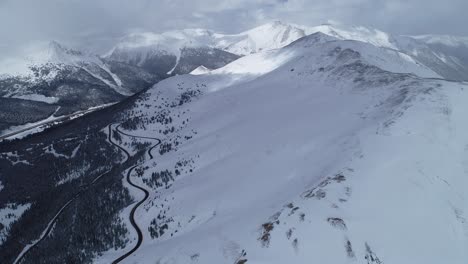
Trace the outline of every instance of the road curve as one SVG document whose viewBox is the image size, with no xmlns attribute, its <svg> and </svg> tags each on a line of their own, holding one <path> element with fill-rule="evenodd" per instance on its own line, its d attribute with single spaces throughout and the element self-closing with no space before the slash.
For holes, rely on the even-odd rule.
<svg viewBox="0 0 468 264">
<path fill-rule="evenodd" d="M 77 193 L 63 205 L 55 215 L 49 222 L 39 238 L 39 239 L 34 242 L 30 245 L 26 245 L 17 257 L 13 263 L 14 264 L 20 263 L 28 252 L 35 247 L 46 238 L 47 238 L 53 228 L 55 223 L 58 218 L 68 206 L 82 194 L 86 190 L 93 185 L 109 172 L 111 170 L 107 170 L 95 178 L 91 183 L 80 186 L 81 190 Z M 109 130 L 108 139 L 112 144 L 114 144 L 111 140 L 111 128 L 112 124 L 108 125 Z"/>
<path fill-rule="evenodd" d="M 131 174 L 133 171 L 139 164 L 133 166 L 128 170 L 126 178 L 127 182 L 132 186 L 144 192 L 144 197 L 138 202 L 134 205 L 129 215 L 129 219 L 138 236 L 137 244 L 129 251 L 118 258 L 111 263 L 115 264 L 120 262 L 135 252 L 141 245 L 143 241 L 143 233 L 138 225 L 135 220 L 135 213 L 139 206 L 145 202 L 149 196 L 149 192 L 142 187 L 135 184 L 131 181 Z M 120 125 L 116 126 L 116 131 L 121 134 L 131 137 L 141 138 L 155 140 L 158 142 L 151 147 L 147 152 L 150 158 L 153 159 L 152 150 L 162 142 L 159 139 L 155 138 L 140 136 L 131 135 L 124 132 L 119 129 Z M 115 143 L 110 140 L 110 142 L 124 152 L 127 157 L 127 161 L 130 156 L 129 152 L 119 145 Z"/>
<path fill-rule="evenodd" d="M 152 146 L 147 152 L 151 160 L 152 159 L 154 158 L 152 154 L 152 150 L 156 147 L 161 143 L 161 140 L 156 138 L 141 136 L 137 136 L 126 133 L 120 130 L 120 126 L 122 125 L 118 125 L 116 128 L 116 129 L 119 133 L 130 137 L 134 137 L 147 139 L 156 140 L 158 141 L 158 143 Z"/>
<path fill-rule="evenodd" d="M 63 205 L 55 215 L 49 222 L 44 230 L 38 240 L 29 245 L 26 245 L 17 257 L 13 263 L 14 264 L 21 263 L 27 253 L 41 242 L 48 237 L 54 226 L 54 225 L 58 218 L 70 204 L 80 196 L 86 190 L 97 182 L 111 170 L 108 170 L 96 177 L 91 183 L 81 186 L 81 190 L 77 193 Z M 135 229 L 138 235 L 138 241 L 134 248 L 128 252 L 112 262 L 113 263 L 118 263 L 124 259 L 129 256 L 139 248 L 142 243 L 143 237 L 142 231 L 136 223 L 134 218 L 135 212 L 140 205 L 147 199 L 149 195 L 148 191 L 132 182 L 130 176 L 132 172 L 138 165 L 135 165 L 130 168 L 127 173 L 127 182 L 134 187 L 144 192 L 145 194 L 144 198 L 136 204 L 132 209 L 129 217 L 132 225 Z M 129 152 L 117 144 L 112 141 L 112 124 L 108 124 L 108 140 L 111 144 L 115 146 L 125 153 L 126 157 L 126 161 L 130 156 Z M 148 150 L 148 154 L 151 160 L 153 157 L 151 152 L 155 147 L 159 145 L 161 141 L 157 138 L 143 137 L 135 136 L 127 134 L 117 129 L 118 132 L 124 135 L 135 137 L 157 140 L 157 143 Z"/>
</svg>

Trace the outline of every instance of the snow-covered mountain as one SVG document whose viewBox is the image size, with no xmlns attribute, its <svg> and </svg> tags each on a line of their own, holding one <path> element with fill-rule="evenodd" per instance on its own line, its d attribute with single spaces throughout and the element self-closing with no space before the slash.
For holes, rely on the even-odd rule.
<svg viewBox="0 0 468 264">
<path fill-rule="evenodd" d="M 270 50 L 280 48 L 286 46 L 294 41 L 307 35 L 306 30 L 302 27 L 296 25 L 288 24 L 278 21 L 274 21 L 238 34 L 212 34 L 213 38 L 213 45 L 224 50 L 237 54 L 244 55 L 255 53 L 264 50 Z"/>
<path fill-rule="evenodd" d="M 54 41 L 47 43 L 39 43 L 24 50 L 23 54 L 0 61 L 0 97 L 2 113 L 0 117 L 0 131 L 10 126 L 20 125 L 45 119 L 53 114 L 57 116 L 100 105 L 119 101 L 153 84 L 159 79 L 157 75 L 151 74 L 140 68 L 130 65 L 103 59 L 96 55 L 90 54 L 67 48 Z"/>
<path fill-rule="evenodd" d="M 249 55 L 218 69 L 197 75 L 181 75 L 164 80 L 148 91 L 140 102 L 126 113 L 134 128 L 124 134 L 159 138 L 162 142 L 149 160 L 137 167 L 138 176 L 131 176 L 136 184 L 149 191 L 149 196 L 137 211 L 135 217 L 143 233 L 143 245 L 126 260 L 130 263 L 303 263 L 316 260 L 325 263 L 466 263 L 468 247 L 466 153 L 467 137 L 465 115 L 468 85 L 422 78 L 416 76 L 436 74 L 423 65 L 415 63 L 400 52 L 357 41 L 341 40 L 319 32 L 298 40 L 283 48 Z M 95 263 L 108 263 L 133 247 L 134 242 L 122 250 L 112 250 L 95 259 Z M 137 201 L 143 198 L 141 191 L 128 186 Z M 121 146 L 128 146 L 133 139 L 127 136 L 122 139 Z M 121 219 L 130 225 L 126 217 L 130 207 L 122 211 Z M 127 235 L 133 241 L 137 235 L 132 231 Z M 139 113 L 138 119 L 131 113 Z"/>
<path fill-rule="evenodd" d="M 231 54 L 242 56 L 265 50 L 271 50 L 283 47 L 302 37 L 319 32 L 329 35 L 342 40 L 353 40 L 365 42 L 376 46 L 395 50 L 404 53 L 417 63 L 422 64 L 436 72 L 442 78 L 457 80 L 468 80 L 468 67 L 467 50 L 462 48 L 465 42 L 464 38 L 444 37 L 445 41 L 441 41 L 442 37 L 429 39 L 429 36 L 413 37 L 393 35 L 376 29 L 359 26 L 349 26 L 341 24 L 327 24 L 311 27 L 285 23 L 280 21 L 276 21 L 236 34 L 224 34 L 202 29 L 190 29 L 166 32 L 161 34 L 149 33 L 141 33 L 128 35 L 108 53 L 107 57 L 116 60 L 125 62 L 144 67 L 148 70 L 160 72 L 188 73 L 201 65 L 211 68 L 218 68 L 235 59 Z M 183 50 L 192 49 L 199 53 L 207 62 L 198 59 L 196 63 L 190 63 L 182 70 L 175 71 L 177 66 L 181 64 L 179 59 L 185 57 Z M 451 49 L 438 47 L 433 43 L 442 43 L 451 43 Z M 199 51 L 200 47 L 204 47 L 206 51 Z M 455 42 L 457 49 L 453 48 Z M 227 52 L 222 54 L 221 50 Z"/>
<path fill-rule="evenodd" d="M 239 58 L 239 56 L 216 48 L 211 45 L 211 37 L 213 33 L 207 30 L 195 29 L 186 29 L 188 30 L 172 31 L 161 34 L 157 34 L 148 32 L 131 34 L 123 38 L 105 57 L 112 60 L 123 62 L 143 68 L 149 71 L 160 75 L 183 74 L 188 73 L 201 65 L 211 68 L 219 68 Z"/>
<path fill-rule="evenodd" d="M 468 81 L 468 37 L 449 36 L 445 35 L 444 36 L 436 35 L 426 35 L 422 36 L 413 36 L 412 38 L 424 43 L 432 50 L 432 54 L 439 59 L 439 65 L 448 65 L 451 67 L 445 69 L 446 73 L 444 74 L 449 79 Z M 415 49 L 417 53 L 419 51 Z M 440 63 L 441 60 L 444 63 Z"/>
<path fill-rule="evenodd" d="M 468 62 L 467 57 L 468 51 L 464 45 L 467 39 L 460 37 L 453 37 L 449 36 L 441 37 L 434 37 L 426 36 L 414 37 L 394 35 L 376 29 L 359 26 L 349 26 L 341 24 L 324 24 L 316 27 L 302 27 L 304 31 L 307 35 L 314 33 L 319 32 L 344 40 L 353 40 L 365 42 L 377 46 L 397 50 L 409 56 L 416 62 L 422 64 L 431 69 L 443 78 L 453 80 L 468 80 Z M 448 48 L 443 48 L 434 43 L 451 43 L 450 47 L 457 46 L 456 50 Z"/>
<path fill-rule="evenodd" d="M 82 70 L 118 93 L 125 96 L 133 94 L 135 88 L 120 79 L 118 75 L 112 71 L 112 62 L 105 61 L 97 55 L 84 53 L 80 51 L 69 49 L 61 45 L 55 41 L 47 43 L 40 43 L 32 48 L 26 50 L 27 53 L 13 58 L 8 58 L 4 60 L 0 61 L 0 69 L 3 79 L 10 77 L 14 77 L 26 79 L 27 81 L 36 83 L 43 82 L 50 82 L 63 72 L 71 69 Z M 16 91 L 11 92 L 16 94 Z"/>
<path fill-rule="evenodd" d="M 102 89 L 126 97 L 108 84 L 136 80 L 144 83 L 143 73 L 165 79 L 143 92 L 107 110 L 89 115 L 31 138 L 0 144 L 0 228 L 0 258 L 7 262 L 36 263 L 38 259 L 45 263 L 127 263 L 228 264 L 324 263 L 466 264 L 468 259 L 468 152 L 468 139 L 466 119 L 468 88 L 465 79 L 462 44 L 450 45 L 421 37 L 395 36 L 376 29 L 332 24 L 310 27 L 274 22 L 237 34 L 222 34 L 200 29 L 179 30 L 160 34 L 140 33 L 126 36 L 102 57 L 76 52 L 52 43 L 53 53 L 36 52 L 40 67 L 26 67 L 27 73 L 18 74 L 6 87 L 20 88 L 16 82 L 28 80 L 38 95 L 60 98 L 31 107 L 34 113 L 52 112 L 75 91 L 84 91 L 79 96 L 93 95 Z M 26 98 L 0 98 L 25 102 L 35 102 Z"/>
</svg>

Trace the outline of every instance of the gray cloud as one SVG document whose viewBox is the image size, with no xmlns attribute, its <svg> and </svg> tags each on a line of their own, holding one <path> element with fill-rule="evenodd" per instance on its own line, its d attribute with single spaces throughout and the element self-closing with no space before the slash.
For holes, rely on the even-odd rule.
<svg viewBox="0 0 468 264">
<path fill-rule="evenodd" d="M 112 0 L 0 0 L 0 56 L 13 52 L 18 47 L 35 40 L 58 40 L 70 45 L 88 49 L 102 51 L 120 36 L 135 30 L 147 30 L 161 32 L 170 29 L 197 27 L 208 28 L 224 32 L 233 33 L 276 19 L 299 24 L 316 25 L 331 19 L 351 24 L 370 26 L 398 34 L 443 34 L 468 35 L 468 17 L 465 13 L 468 8 L 468 1 L 462 0 L 281 0 Z"/>
</svg>

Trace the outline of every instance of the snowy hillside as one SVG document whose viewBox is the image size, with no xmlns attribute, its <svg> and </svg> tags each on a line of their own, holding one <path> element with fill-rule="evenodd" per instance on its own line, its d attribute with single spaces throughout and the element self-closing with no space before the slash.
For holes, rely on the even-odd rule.
<svg viewBox="0 0 468 264">
<path fill-rule="evenodd" d="M 194 70 L 190 72 L 190 74 L 195 75 L 205 74 L 210 72 L 211 70 L 206 67 L 202 65 L 198 67 Z"/>
<path fill-rule="evenodd" d="M 356 41 L 344 41 L 319 33 L 301 39 L 282 49 L 248 55 L 222 68 L 200 75 L 185 75 L 169 78 L 155 85 L 127 115 L 134 129 L 125 129 L 126 134 L 159 138 L 162 142 L 154 152 L 155 158 L 137 166 L 138 176 L 132 174 L 133 182 L 149 191 L 149 197 L 137 211 L 135 218 L 143 233 L 143 242 L 137 251 L 126 259 L 127 263 L 303 263 L 318 260 L 322 263 L 435 263 L 466 264 L 468 241 L 466 178 L 467 162 L 466 105 L 468 85 L 420 78 L 413 74 L 432 76 L 433 72 L 396 51 Z M 129 234 L 131 243 L 123 250 L 112 250 L 95 259 L 95 263 L 109 263 L 135 244 L 135 232 Z M 143 198 L 142 191 L 127 186 L 137 201 Z M 120 214 L 124 222 L 127 218 L 129 207 Z M 131 142 L 131 137 L 123 137 L 123 142 Z"/>
</svg>

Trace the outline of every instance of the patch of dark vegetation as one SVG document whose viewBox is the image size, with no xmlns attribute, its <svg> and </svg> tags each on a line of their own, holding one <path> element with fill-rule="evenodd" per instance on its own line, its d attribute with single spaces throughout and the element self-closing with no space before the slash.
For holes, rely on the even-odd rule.
<svg viewBox="0 0 468 264">
<path fill-rule="evenodd" d="M 260 241 L 263 247 L 268 247 L 270 243 L 271 236 L 271 232 L 273 231 L 275 225 L 279 225 L 280 221 L 279 222 L 279 217 L 281 213 L 282 212 L 279 212 L 277 213 L 271 217 L 270 216 L 270 221 L 263 224 L 262 223 L 261 230 L 261 234 L 259 238 L 258 238 Z"/>
<path fill-rule="evenodd" d="M 200 256 L 200 254 L 198 253 L 194 253 L 196 254 L 192 254 L 190 257 L 191 261 L 198 261 L 198 260 Z"/>
<path fill-rule="evenodd" d="M 383 263 L 372 250 L 368 243 L 365 243 L 366 253 L 365 258 L 367 262 L 367 264 L 383 264 Z"/>
<path fill-rule="evenodd" d="M 170 183 L 174 181 L 173 174 L 171 171 L 167 170 L 162 170 L 164 171 L 154 172 L 151 174 L 151 178 L 147 179 L 148 178 L 143 178 L 143 182 L 150 187 L 154 189 L 162 187 L 169 188 L 170 184 Z"/>
<path fill-rule="evenodd" d="M 341 173 L 336 174 L 334 177 L 333 177 L 330 179 L 338 183 L 340 183 L 346 180 L 345 176 Z"/>
<path fill-rule="evenodd" d="M 186 103 L 191 102 L 192 98 L 196 98 L 197 96 L 201 95 L 201 91 L 199 90 L 188 90 L 186 91 L 181 93 L 177 101 L 172 104 L 171 107 L 181 106 Z"/>
<path fill-rule="evenodd" d="M 169 228 L 169 224 L 174 221 L 172 217 L 168 218 L 165 216 L 164 212 L 159 214 L 158 215 L 158 216 L 151 221 L 149 227 L 148 225 L 148 230 L 152 239 L 158 238 L 163 236 Z M 179 232 L 175 229 L 175 233 Z M 170 235 L 173 236 L 173 233 Z"/>
<path fill-rule="evenodd" d="M 302 223 L 305 219 L 305 213 L 300 213 L 299 215 L 299 219 Z"/>
<path fill-rule="evenodd" d="M 348 257 L 353 259 L 355 258 L 355 254 L 352 248 L 352 244 L 351 244 L 350 240 L 346 239 L 345 243 L 345 247 L 346 253 Z"/>
<path fill-rule="evenodd" d="M 339 229 L 343 230 L 347 230 L 347 227 L 345 223 L 341 218 L 331 217 L 329 218 L 327 218 L 327 222 L 332 226 Z"/>
<path fill-rule="evenodd" d="M 291 238 L 294 230 L 294 228 L 292 228 L 288 229 L 288 231 L 286 232 L 286 236 L 288 240 Z"/>
<path fill-rule="evenodd" d="M 318 185 L 318 186 L 304 192 L 301 196 L 301 197 L 305 199 L 314 198 L 318 200 L 320 200 L 326 197 L 326 192 L 324 189 L 325 187 L 334 182 L 339 183 L 341 183 L 346 180 L 346 178 L 341 172 L 336 174 L 332 177 L 328 177 L 321 181 Z"/>
<path fill-rule="evenodd" d="M 296 250 L 297 252 L 298 248 L 298 239 L 296 238 L 292 241 L 292 245 L 295 251 Z"/>
<path fill-rule="evenodd" d="M 290 203 L 285 206 L 289 209 L 290 209 L 290 211 L 288 215 L 289 216 L 293 215 L 299 208 L 300 210 L 300 208 L 296 206 L 295 207 L 293 203 Z"/>
<path fill-rule="evenodd" d="M 302 197 L 307 198 L 317 198 L 315 199 L 320 200 L 326 197 L 326 192 L 322 189 L 313 188 L 313 189 L 308 191 L 304 193 Z"/>
<path fill-rule="evenodd" d="M 173 148 L 172 144 L 167 142 L 164 142 L 160 144 L 159 152 L 161 156 L 162 155 L 166 153 L 171 151 Z"/>
<path fill-rule="evenodd" d="M 58 107 L 57 105 L 40 102 L 21 99 L 11 98 L 6 98 L 0 97 L 0 132 L 5 129 L 11 126 L 23 125 L 29 123 L 36 122 L 45 119 L 53 114 Z"/>
<path fill-rule="evenodd" d="M 270 222 L 262 224 L 262 234 L 260 238 L 261 241 L 263 246 L 266 247 L 269 245 L 271 236 L 270 232 L 274 229 L 274 223 Z"/>
<path fill-rule="evenodd" d="M 234 264 L 243 264 L 247 263 L 248 260 L 246 258 L 247 256 L 247 252 L 244 250 L 242 250 L 239 257 L 235 260 Z"/>
</svg>

